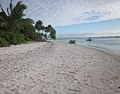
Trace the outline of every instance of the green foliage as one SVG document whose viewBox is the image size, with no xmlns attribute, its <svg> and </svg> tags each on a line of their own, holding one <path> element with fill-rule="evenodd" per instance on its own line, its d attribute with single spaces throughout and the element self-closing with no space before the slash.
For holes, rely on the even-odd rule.
<svg viewBox="0 0 120 94">
<path fill-rule="evenodd" d="M 4 38 L 0 37 L 0 47 L 4 47 L 9 45 L 8 44 L 6 40 Z"/>
<path fill-rule="evenodd" d="M 7 7 L 7 12 L 5 12 L 5 11 L 1 5 L 0 6 L 1 10 L 0 15 L 0 46 L 5 46 L 9 45 L 14 44 L 14 45 L 26 42 L 27 41 L 45 41 L 49 38 L 56 39 L 56 32 L 52 26 L 50 25 L 46 26 L 46 27 L 44 26 L 42 21 L 40 20 L 37 21 L 34 27 L 33 24 L 34 23 L 32 19 L 28 18 L 22 18 L 26 15 L 23 13 L 25 9 L 27 9 L 26 5 L 23 4 L 22 1 L 17 2 L 17 3 L 14 7 L 12 3 L 13 0 L 11 0 L 8 9 Z M 35 31 L 37 30 L 38 32 Z"/>
<path fill-rule="evenodd" d="M 16 2 L 18 3 L 14 6 L 13 7 L 12 0 L 11 1 L 8 8 L 7 9 L 7 14 L 4 10 L 0 4 L 1 11 L 0 14 L 0 35 L 1 39 L 0 41 L 6 41 L 9 45 L 14 44 L 16 45 L 17 44 L 23 43 L 27 41 L 36 40 L 37 40 L 36 35 L 37 37 L 37 32 L 36 34 L 35 29 L 33 25 L 33 20 L 29 18 L 24 18 L 22 17 L 26 15 L 24 14 L 23 13 L 26 8 L 27 8 L 26 5 L 22 4 L 22 1 Z M 5 46 L 4 44 L 3 46 Z"/>
<path fill-rule="evenodd" d="M 23 13 L 26 8 L 27 8 L 26 5 L 22 4 L 22 1 L 17 2 L 16 6 L 13 7 L 12 0 L 11 1 L 8 8 L 7 9 L 7 13 L 5 12 L 1 5 L 0 5 L 2 12 L 0 12 L 0 19 L 1 23 L 0 27 L 6 29 L 4 30 L 16 31 L 17 28 L 17 30 L 21 28 L 20 26 L 22 21 L 23 21 L 22 17 L 26 15 L 24 14 Z"/>
<path fill-rule="evenodd" d="M 44 26 L 42 21 L 40 20 L 38 20 L 35 25 L 35 29 L 36 28 L 38 32 L 42 31 L 42 37 L 45 42 L 48 38 L 56 39 L 56 32 L 54 28 L 50 25 L 46 26 L 47 27 Z"/>
<path fill-rule="evenodd" d="M 0 31 L 0 36 L 5 39 L 8 43 L 8 44 L 12 44 L 12 33 L 10 32 L 4 31 Z"/>
<path fill-rule="evenodd" d="M 50 36 L 52 39 L 56 39 L 56 31 L 54 30 L 52 30 L 50 34 Z"/>
<path fill-rule="evenodd" d="M 24 35 L 18 32 L 14 32 L 13 31 L 12 36 L 13 34 L 12 41 L 13 39 L 12 44 L 16 45 L 21 43 L 25 43 L 26 42 L 25 38 L 26 39 Z"/>
<path fill-rule="evenodd" d="M 43 34 L 42 33 L 38 33 L 37 31 L 36 35 L 36 39 L 37 41 L 41 41 L 42 43 L 43 39 Z"/>
<path fill-rule="evenodd" d="M 14 45 L 26 42 L 26 37 L 22 34 L 18 32 L 12 32 L 4 31 L 0 31 L 0 37 L 6 40 L 6 41 L 10 46 L 10 44 L 14 44 Z"/>
<path fill-rule="evenodd" d="M 39 21 L 36 21 L 35 28 L 38 30 L 36 31 L 44 30 L 43 22 L 41 20 L 37 20 Z"/>
<path fill-rule="evenodd" d="M 49 37 L 53 39 L 56 39 L 56 32 L 54 28 L 50 25 L 48 25 L 45 29 L 46 34 L 49 34 L 46 36 L 49 36 L 45 39 L 46 41 Z"/>
</svg>

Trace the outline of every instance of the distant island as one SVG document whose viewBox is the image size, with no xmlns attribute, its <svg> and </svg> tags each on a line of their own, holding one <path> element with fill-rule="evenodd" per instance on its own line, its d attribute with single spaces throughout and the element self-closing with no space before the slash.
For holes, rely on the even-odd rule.
<svg viewBox="0 0 120 94">
<path fill-rule="evenodd" d="M 102 36 L 104 37 L 99 37 L 102 38 L 120 38 L 120 36 Z"/>
<path fill-rule="evenodd" d="M 79 36 L 81 37 L 61 37 L 63 38 L 59 37 L 56 39 L 73 39 L 86 38 L 90 38 L 88 37 L 83 37 Z M 93 38 L 120 38 L 120 36 L 101 36 L 99 37 L 90 37 Z"/>
</svg>

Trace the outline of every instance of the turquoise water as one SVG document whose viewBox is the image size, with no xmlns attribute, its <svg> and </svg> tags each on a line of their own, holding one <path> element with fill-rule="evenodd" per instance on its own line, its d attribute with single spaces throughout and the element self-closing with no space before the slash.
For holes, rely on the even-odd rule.
<svg viewBox="0 0 120 94">
<path fill-rule="evenodd" d="M 80 45 L 89 46 L 95 47 L 108 50 L 112 51 L 116 53 L 120 54 L 120 38 L 92 38 L 92 41 L 86 41 L 87 38 L 71 38 L 72 39 L 76 40 L 76 44 Z M 62 39 L 58 39 L 56 40 L 67 42 L 69 42 L 70 38 L 64 38 L 60 38 Z"/>
</svg>

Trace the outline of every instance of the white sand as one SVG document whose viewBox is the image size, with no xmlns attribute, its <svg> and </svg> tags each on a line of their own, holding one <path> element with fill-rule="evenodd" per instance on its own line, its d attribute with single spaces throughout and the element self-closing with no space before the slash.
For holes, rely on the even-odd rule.
<svg viewBox="0 0 120 94">
<path fill-rule="evenodd" d="M 10 47 L 0 48 L 0 94 L 120 94 L 120 59 L 117 57 L 107 53 L 103 51 L 96 50 L 91 48 L 80 46 L 72 44 L 68 44 L 60 42 L 50 42 L 48 43 L 35 43 L 19 45 Z"/>
</svg>

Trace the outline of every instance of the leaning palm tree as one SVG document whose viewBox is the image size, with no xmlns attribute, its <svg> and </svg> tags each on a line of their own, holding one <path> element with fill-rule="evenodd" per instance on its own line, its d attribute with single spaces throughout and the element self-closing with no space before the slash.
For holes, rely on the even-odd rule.
<svg viewBox="0 0 120 94">
<path fill-rule="evenodd" d="M 48 25 L 45 30 L 45 39 L 43 40 L 47 40 L 49 38 L 56 39 L 56 32 L 54 28 L 50 25 Z"/>
<path fill-rule="evenodd" d="M 42 35 L 43 41 L 45 41 L 49 39 L 49 38 L 56 39 L 56 32 L 54 28 L 50 25 L 46 26 L 47 27 L 44 26 L 42 21 L 40 20 L 38 20 L 35 25 L 35 27 L 40 34 Z"/>
</svg>

